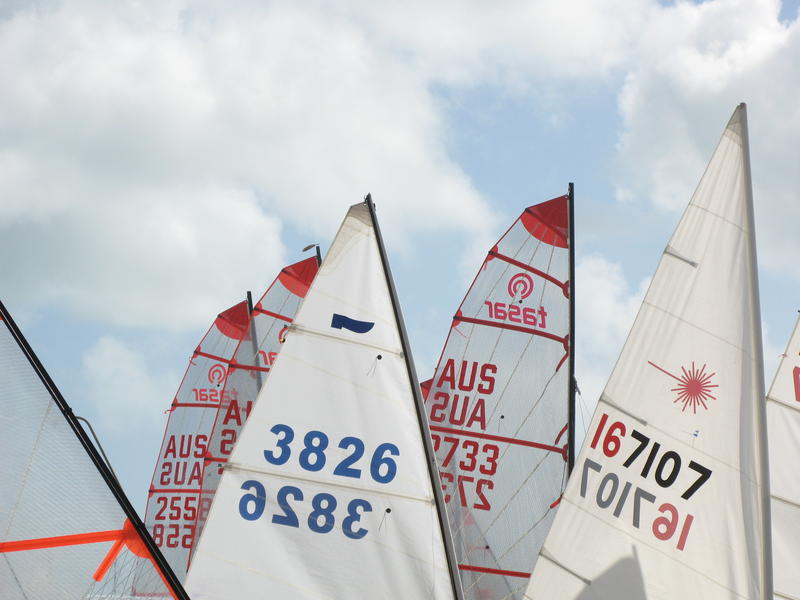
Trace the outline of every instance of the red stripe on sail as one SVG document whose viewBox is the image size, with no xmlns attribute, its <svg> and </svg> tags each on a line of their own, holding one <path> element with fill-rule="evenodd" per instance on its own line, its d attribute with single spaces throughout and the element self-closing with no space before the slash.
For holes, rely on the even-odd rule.
<svg viewBox="0 0 800 600">
<path fill-rule="evenodd" d="M 562 337 L 536 329 L 487 320 L 461 316 L 456 314 L 453 318 L 454 321 L 459 321 L 516 331 L 536 335 L 562 343 L 567 350 L 568 348 L 568 341 L 566 336 Z"/>
<path fill-rule="evenodd" d="M 477 432 L 466 430 L 462 430 L 434 425 L 430 425 L 430 430 L 438 432 L 490 440 L 495 441 L 539 449 L 558 453 L 563 455 L 566 451 L 566 448 L 562 448 L 557 446 L 531 441 L 495 435 L 482 432 Z"/>
<path fill-rule="evenodd" d="M 223 463 L 228 462 L 228 458 L 225 458 L 213 456 L 206 456 L 204 457 L 204 461 L 205 463 L 212 462 L 218 462 Z"/>
<path fill-rule="evenodd" d="M 180 494 L 189 493 L 193 494 L 206 493 L 211 493 L 215 490 L 211 490 L 196 488 L 151 488 L 149 491 L 149 495 L 153 495 L 157 493 L 164 494 Z"/>
<path fill-rule="evenodd" d="M 530 577 L 531 573 L 498 569 L 486 567 L 482 567 L 471 565 L 459 564 L 458 566 L 459 570 L 475 572 L 508 576 L 513 577 L 524 578 L 526 579 Z"/>
<path fill-rule="evenodd" d="M 207 353 L 201 351 L 199 347 L 194 351 L 193 356 L 201 356 L 224 363 L 230 365 L 232 361 L 228 359 L 215 355 Z"/>
<path fill-rule="evenodd" d="M 35 550 L 78 545 L 108 542 L 114 543 L 92 576 L 95 581 L 101 581 L 123 548 L 126 547 L 136 556 L 149 559 L 156 570 L 159 574 L 167 589 L 172 590 L 166 579 L 142 540 L 138 532 L 130 521 L 126 519 L 122 529 L 31 539 L 0 543 L 0 553 Z"/>
<path fill-rule="evenodd" d="M 124 530 L 111 530 L 51 537 L 39 538 L 7 542 L 0 542 L 0 553 L 33 550 L 75 545 L 79 545 L 104 542 L 115 541 L 119 539 L 124 534 Z"/>
<path fill-rule="evenodd" d="M 254 308 L 254 312 L 256 312 L 287 322 L 291 323 L 292 319 L 284 315 L 270 311 L 264 309 L 259 306 Z"/>
<path fill-rule="evenodd" d="M 559 441 L 564 434 L 568 429 L 568 424 L 564 424 L 566 425 L 561 429 L 556 438 L 554 442 L 554 444 L 558 444 Z"/>
<path fill-rule="evenodd" d="M 230 362 L 229 364 L 231 370 L 236 369 L 248 370 L 253 371 L 267 372 L 271 371 L 269 367 L 264 367 L 253 365 L 244 364 L 236 362 Z"/>
</svg>

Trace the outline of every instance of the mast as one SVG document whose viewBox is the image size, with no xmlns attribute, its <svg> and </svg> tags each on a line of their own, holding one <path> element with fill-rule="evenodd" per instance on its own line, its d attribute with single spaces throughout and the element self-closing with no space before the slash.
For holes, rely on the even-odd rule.
<svg viewBox="0 0 800 600">
<path fill-rule="evenodd" d="M 739 107 L 741 111 L 741 133 L 742 139 L 747 216 L 749 225 L 748 240 L 750 247 L 750 290 L 753 300 L 753 310 L 751 314 L 751 323 L 757 342 L 754 346 L 758 390 L 765 390 L 760 306 L 755 233 L 754 204 L 753 199 L 746 103 L 741 103 Z M 770 488 L 769 483 L 769 456 L 766 422 L 766 401 L 759 403 L 756 413 L 756 429 L 760 453 L 759 462 L 761 490 L 763 547 L 761 551 L 763 580 L 762 599 L 769 600 L 773 599 L 773 589 Z"/>
<path fill-rule="evenodd" d="M 249 289 L 246 294 L 246 298 L 250 327 L 250 333 L 254 365 L 258 365 L 258 342 L 256 334 L 255 321 L 253 317 L 254 309 L 252 294 Z M 259 387 L 263 384 L 263 377 L 261 371 L 255 370 Z"/>
<path fill-rule="evenodd" d="M 71 408 L 60 392 L 2 302 L 0 300 L 0 318 L 8 324 L 9 330 L 35 372 L 79 440 L 114 497 L 144 544 L 176 598 L 180 600 L 190 600 L 170 566 L 149 534 L 137 513 L 128 500 L 124 492 L 108 466 L 102 458 L 74 414 Z"/>
<path fill-rule="evenodd" d="M 569 354 L 568 377 L 569 392 L 568 403 L 568 475 L 573 471 L 575 459 L 575 411 L 576 393 L 575 366 L 575 251 L 574 224 L 574 185 L 571 181 L 568 185 L 569 261 L 569 321 L 570 325 L 569 336 Z"/>
<path fill-rule="evenodd" d="M 365 198 L 375 232 L 380 256 L 400 337 L 405 362 L 410 379 L 410 385 L 414 396 L 415 406 L 425 451 L 427 457 L 429 474 L 436 504 L 446 553 L 453 592 L 456 600 L 463 600 L 463 594 L 450 530 L 447 524 L 447 517 L 441 484 L 439 480 L 435 455 L 432 445 L 430 431 L 425 413 L 424 404 L 412 356 L 409 342 L 385 249 L 381 232 L 375 212 L 375 207 L 370 193 Z"/>
</svg>

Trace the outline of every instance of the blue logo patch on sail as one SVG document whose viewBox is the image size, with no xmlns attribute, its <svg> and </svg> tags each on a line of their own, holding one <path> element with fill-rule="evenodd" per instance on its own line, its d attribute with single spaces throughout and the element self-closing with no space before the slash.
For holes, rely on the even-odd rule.
<svg viewBox="0 0 800 600">
<path fill-rule="evenodd" d="M 359 334 L 365 333 L 371 330 L 375 324 L 374 322 L 362 321 L 351 318 L 337 313 L 333 313 L 331 324 L 331 328 L 342 329 L 346 329 Z"/>
</svg>

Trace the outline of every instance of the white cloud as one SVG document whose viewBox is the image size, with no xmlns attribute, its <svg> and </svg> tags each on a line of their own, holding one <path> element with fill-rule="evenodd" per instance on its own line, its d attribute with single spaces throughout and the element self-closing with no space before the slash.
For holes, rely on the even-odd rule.
<svg viewBox="0 0 800 600">
<path fill-rule="evenodd" d="M 577 287 L 576 304 L 576 340 L 578 351 L 576 355 L 576 374 L 583 402 L 592 410 L 603 389 L 617 359 L 649 285 L 649 278 L 642 281 L 636 289 L 632 289 L 626 280 L 621 265 L 597 254 L 580 258 L 576 267 L 576 283 Z"/>
<path fill-rule="evenodd" d="M 546 80 L 602 78 L 627 61 L 631 40 L 650 10 L 648 4 L 636 1 L 580 0 L 551 1 L 507 0 L 496 2 L 464 2 L 453 0 L 431 3 L 423 0 L 407 2 L 374 2 L 355 0 L 344 5 L 337 3 L 340 12 L 359 22 L 364 22 L 371 35 L 408 53 L 416 68 L 432 80 L 452 85 L 501 84 L 506 88 L 526 89 L 534 82 L 538 88 Z"/>
<path fill-rule="evenodd" d="M 97 417 L 96 424 L 116 437 L 122 434 L 133 434 L 144 431 L 160 431 L 164 421 L 164 409 L 169 407 L 178 379 L 175 373 L 166 373 L 152 369 L 142 355 L 129 345 L 110 336 L 103 336 L 87 351 L 83 358 L 82 373 L 87 384 L 88 404 L 92 406 Z"/>
<path fill-rule="evenodd" d="M 200 2 L 108 4 L 86 0 L 15 12 L 0 24 L 0 195 L 5 199 L 0 209 L 0 253 L 25 256 L 24 263 L 2 274 L 6 287 L 44 303 L 59 303 L 76 312 L 124 325 L 182 327 L 197 325 L 241 293 L 246 284 L 257 290 L 266 280 L 252 281 L 254 267 L 262 278 L 275 273 L 285 258 L 280 236 L 282 220 L 300 229 L 331 236 L 347 207 L 371 190 L 385 228 L 399 247 L 410 250 L 414 232 L 485 232 L 495 219 L 466 176 L 447 156 L 442 116 L 427 81 L 399 51 L 384 48 L 348 19 L 336 18 L 315 7 L 298 8 L 292 3 L 231 7 L 220 13 Z"/>
<path fill-rule="evenodd" d="M 660 207 L 675 210 L 683 209 L 700 177 L 731 112 L 740 101 L 748 102 L 752 162 L 760 252 L 763 265 L 778 273 L 789 273 L 800 279 L 800 265 L 790 257 L 800 254 L 800 240 L 793 225 L 800 220 L 800 205 L 795 201 L 800 182 L 800 145 L 800 112 L 796 100 L 800 95 L 800 79 L 798 69 L 800 50 L 800 20 L 786 24 L 779 22 L 779 0 L 716 0 L 697 4 L 682 2 L 659 9 L 645 25 L 618 100 L 625 127 L 619 141 L 620 189 L 624 195 L 648 198 Z"/>
</svg>

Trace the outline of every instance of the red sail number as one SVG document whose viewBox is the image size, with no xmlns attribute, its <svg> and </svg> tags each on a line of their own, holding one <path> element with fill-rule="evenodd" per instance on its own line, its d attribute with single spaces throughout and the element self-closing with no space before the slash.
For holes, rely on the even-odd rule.
<svg viewBox="0 0 800 600">
<path fill-rule="evenodd" d="M 603 441 L 603 452 L 609 458 L 615 456 L 619 451 L 621 444 L 621 438 L 626 435 L 626 426 L 621 422 L 616 420 L 609 428 Z M 595 449 L 606 425 L 608 420 L 608 415 L 604 413 L 601 418 L 594 436 L 590 445 L 591 449 Z"/>
</svg>

